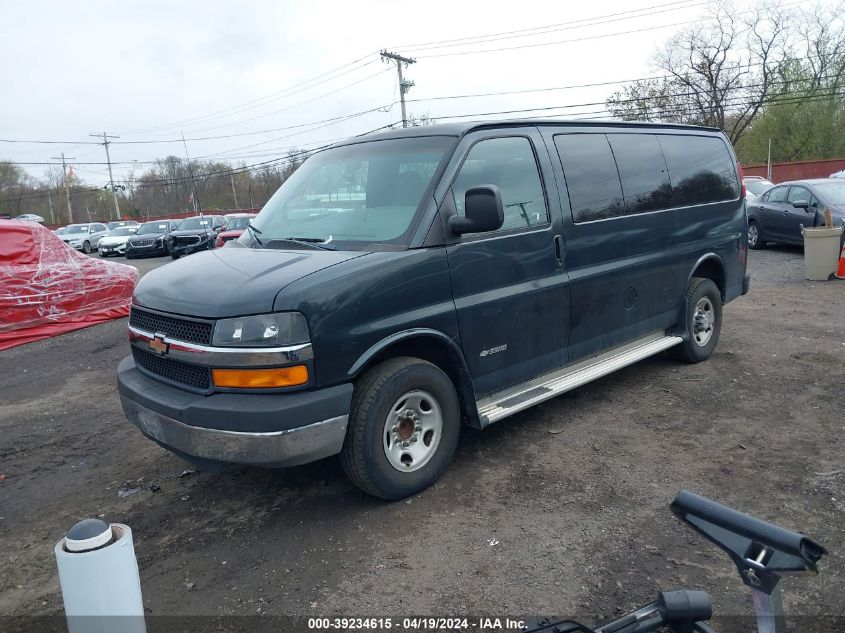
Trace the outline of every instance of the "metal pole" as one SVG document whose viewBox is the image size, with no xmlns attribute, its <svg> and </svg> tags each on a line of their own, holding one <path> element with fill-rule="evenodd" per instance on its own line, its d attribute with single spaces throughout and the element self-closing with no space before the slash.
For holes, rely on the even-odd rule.
<svg viewBox="0 0 845 633">
<path fill-rule="evenodd" d="M 199 201 L 192 166 L 183 130 L 182 132 L 182 138 L 187 160 L 188 167 L 192 185 L 192 194 L 194 209 L 195 213 L 199 207 L 199 215 L 202 216 L 202 207 Z"/>
<path fill-rule="evenodd" d="M 107 158 L 107 162 L 109 175 L 109 186 L 112 192 L 115 214 L 114 220 L 120 220 L 120 212 L 118 200 L 116 193 L 113 176 L 109 150 L 109 145 L 110 143 L 109 138 L 120 138 L 119 136 L 113 135 L 108 135 L 105 131 L 101 134 L 97 133 L 93 134 L 89 134 L 89 136 L 99 137 L 102 136 Z"/>
<path fill-rule="evenodd" d="M 235 209 L 239 208 L 235 183 L 233 175 L 230 175 L 230 177 L 234 202 Z"/>
<path fill-rule="evenodd" d="M 753 605 L 757 619 L 758 633 L 786 633 L 786 629 L 782 604 L 780 589 L 776 586 L 770 595 L 752 588 L 752 597 Z"/>
<path fill-rule="evenodd" d="M 768 140 L 768 146 L 767 169 L 767 180 L 772 181 L 772 175 L 771 152 L 771 136 Z"/>
<path fill-rule="evenodd" d="M 67 173 L 66 158 L 63 152 L 62 152 L 60 157 L 52 157 L 53 160 L 62 160 L 63 174 L 63 184 L 65 190 L 69 224 L 74 223 L 71 201 L 67 178 Z M 75 160 L 75 157 L 70 157 L 69 160 Z"/>
<path fill-rule="evenodd" d="M 381 55 L 382 59 L 394 61 L 396 63 L 398 74 L 402 122 L 403 128 L 407 128 L 407 119 L 405 99 L 405 94 L 409 91 L 411 87 L 415 85 L 413 81 L 406 81 L 403 76 L 402 69 L 403 63 L 407 66 L 411 64 L 416 63 L 415 59 L 402 56 L 398 54 L 385 51 L 381 51 Z"/>
</svg>

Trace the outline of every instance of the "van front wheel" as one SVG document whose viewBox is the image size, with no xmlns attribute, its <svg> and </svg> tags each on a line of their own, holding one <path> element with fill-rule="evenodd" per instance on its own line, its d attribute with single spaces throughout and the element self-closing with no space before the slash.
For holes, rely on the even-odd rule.
<svg viewBox="0 0 845 633">
<path fill-rule="evenodd" d="M 345 442 L 340 458 L 345 472 L 354 484 L 369 494 L 389 500 L 401 499 L 427 488 L 441 476 L 454 456 L 460 431 L 460 408 L 457 394 L 449 377 L 437 366 L 417 358 L 402 357 L 388 360 L 369 370 L 356 384 Z"/>
<path fill-rule="evenodd" d="M 711 279 L 694 277 L 690 280 L 685 297 L 686 336 L 684 341 L 672 349 L 677 359 L 690 363 L 696 363 L 701 362 L 709 358 L 716 346 L 720 335 L 722 320 L 722 303 L 721 294 L 715 283 Z"/>
</svg>

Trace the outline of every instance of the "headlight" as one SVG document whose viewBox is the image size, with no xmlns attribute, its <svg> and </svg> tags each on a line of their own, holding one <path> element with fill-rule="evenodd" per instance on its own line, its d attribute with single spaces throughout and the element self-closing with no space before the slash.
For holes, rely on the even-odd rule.
<svg viewBox="0 0 845 633">
<path fill-rule="evenodd" d="M 270 314 L 223 319 L 216 322 L 212 344 L 220 346 L 247 347 L 272 347 L 292 345 L 309 342 L 309 333 L 305 317 L 300 313 L 292 312 Z"/>
</svg>

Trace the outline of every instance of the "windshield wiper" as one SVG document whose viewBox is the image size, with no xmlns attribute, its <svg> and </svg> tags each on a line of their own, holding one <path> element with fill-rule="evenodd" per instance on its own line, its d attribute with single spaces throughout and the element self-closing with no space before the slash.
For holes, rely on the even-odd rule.
<svg viewBox="0 0 845 633">
<path fill-rule="evenodd" d="M 261 248 L 265 245 L 263 243 L 258 236 L 258 235 L 262 234 L 262 231 L 253 226 L 249 221 L 246 228 L 250 233 L 250 235 L 255 243 Z"/>
<path fill-rule="evenodd" d="M 312 238 L 304 237 L 286 237 L 285 240 L 310 244 L 323 250 L 336 250 L 335 246 L 328 246 L 332 239 L 330 235 L 327 239 Z"/>
</svg>

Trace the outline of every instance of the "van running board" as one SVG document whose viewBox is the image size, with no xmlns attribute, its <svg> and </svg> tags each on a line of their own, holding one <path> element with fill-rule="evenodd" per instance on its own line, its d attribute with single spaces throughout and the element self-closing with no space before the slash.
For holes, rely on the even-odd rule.
<svg viewBox="0 0 845 633">
<path fill-rule="evenodd" d="M 482 398 L 476 402 L 481 428 L 528 408 L 534 405 L 557 396 L 681 343 L 683 339 L 678 336 L 667 336 L 662 331 L 588 359 Z"/>
</svg>

